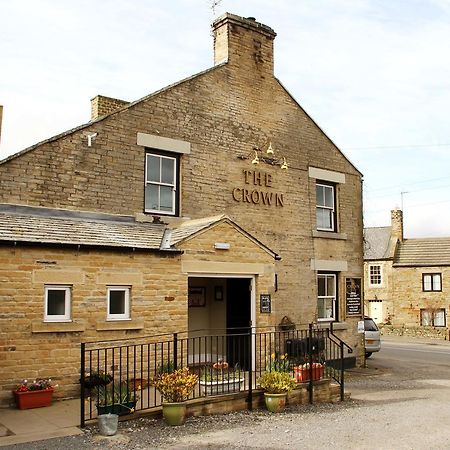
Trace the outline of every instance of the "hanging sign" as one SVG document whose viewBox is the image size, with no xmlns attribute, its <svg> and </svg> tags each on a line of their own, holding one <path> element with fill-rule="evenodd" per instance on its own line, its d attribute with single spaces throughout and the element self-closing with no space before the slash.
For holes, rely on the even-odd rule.
<svg viewBox="0 0 450 450">
<path fill-rule="evenodd" d="M 361 316 L 362 312 L 361 289 L 361 278 L 346 278 L 346 316 Z"/>
</svg>

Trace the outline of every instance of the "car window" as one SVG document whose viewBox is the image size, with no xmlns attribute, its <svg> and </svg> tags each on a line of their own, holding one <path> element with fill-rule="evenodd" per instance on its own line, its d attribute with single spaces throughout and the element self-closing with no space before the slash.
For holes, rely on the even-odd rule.
<svg viewBox="0 0 450 450">
<path fill-rule="evenodd" d="M 378 331 L 378 328 L 374 321 L 371 319 L 365 319 L 364 321 L 364 325 L 365 331 Z"/>
</svg>

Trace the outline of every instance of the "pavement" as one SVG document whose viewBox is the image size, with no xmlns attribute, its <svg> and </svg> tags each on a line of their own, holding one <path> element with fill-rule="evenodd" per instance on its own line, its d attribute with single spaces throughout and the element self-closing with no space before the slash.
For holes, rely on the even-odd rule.
<svg viewBox="0 0 450 450">
<path fill-rule="evenodd" d="M 10 445 L 67 436 L 75 435 L 83 433 L 79 427 L 80 419 L 80 399 L 72 399 L 74 400 L 55 401 L 48 407 L 21 410 L 14 408 L 0 408 L 0 447 Z"/>
</svg>

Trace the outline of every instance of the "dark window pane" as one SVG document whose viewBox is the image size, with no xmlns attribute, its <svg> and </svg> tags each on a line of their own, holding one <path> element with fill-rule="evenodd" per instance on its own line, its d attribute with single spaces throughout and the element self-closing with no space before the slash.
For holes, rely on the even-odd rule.
<svg viewBox="0 0 450 450">
<path fill-rule="evenodd" d="M 109 313 L 110 315 L 121 314 L 125 314 L 125 291 L 110 291 L 109 296 L 110 296 L 109 309 Z"/>
<path fill-rule="evenodd" d="M 159 186 L 155 185 L 147 185 L 145 188 L 145 209 L 148 210 L 159 210 Z"/>
<path fill-rule="evenodd" d="M 172 211 L 173 198 L 172 191 L 173 193 L 173 188 L 166 186 L 161 186 L 160 189 L 160 202 L 161 202 L 160 206 L 160 210 L 163 211 Z"/>
<path fill-rule="evenodd" d="M 49 289 L 47 292 L 47 315 L 66 315 L 65 308 L 65 299 L 66 291 L 62 290 L 55 290 Z"/>
</svg>

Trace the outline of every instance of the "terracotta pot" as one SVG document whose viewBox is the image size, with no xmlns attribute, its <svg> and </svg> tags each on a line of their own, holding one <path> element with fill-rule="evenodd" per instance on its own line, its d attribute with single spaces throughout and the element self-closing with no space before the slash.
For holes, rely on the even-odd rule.
<svg viewBox="0 0 450 450">
<path fill-rule="evenodd" d="M 264 393 L 264 395 L 266 407 L 269 411 L 275 413 L 283 411 L 285 407 L 286 403 L 287 393 L 274 394 L 270 393 Z"/>
<path fill-rule="evenodd" d="M 294 368 L 294 376 L 297 382 L 305 382 L 310 380 L 310 374 L 311 372 L 309 368 L 295 367 Z M 323 377 L 324 373 L 324 366 L 314 367 L 313 365 L 312 370 L 312 380 L 315 381 L 319 380 Z"/>
<path fill-rule="evenodd" d="M 173 426 L 183 425 L 185 421 L 186 415 L 186 403 L 182 402 L 178 403 L 163 403 L 162 408 L 163 416 L 166 423 Z"/>
<path fill-rule="evenodd" d="M 17 408 L 22 410 L 27 409 L 42 407 L 51 406 L 54 389 L 49 387 L 48 389 L 32 391 L 27 391 L 21 392 L 13 391 L 16 403 Z"/>
</svg>

